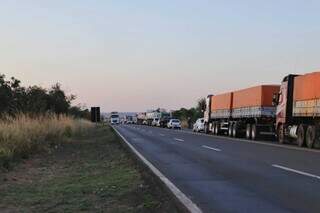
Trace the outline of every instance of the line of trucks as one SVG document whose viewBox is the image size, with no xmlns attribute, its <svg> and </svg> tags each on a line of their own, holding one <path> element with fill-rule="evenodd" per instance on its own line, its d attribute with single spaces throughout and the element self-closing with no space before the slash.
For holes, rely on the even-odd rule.
<svg viewBox="0 0 320 213">
<path fill-rule="evenodd" d="M 172 116 L 172 114 L 164 109 L 160 109 L 160 108 L 156 110 L 150 110 L 146 112 L 140 113 L 137 114 L 137 124 L 144 125 L 154 126 L 163 127 L 163 128 L 166 127 Z"/>
<path fill-rule="evenodd" d="M 319 144 L 320 138 L 320 71 L 303 75 L 295 75 L 291 74 L 283 78 L 281 85 L 262 85 L 216 95 L 209 95 L 206 100 L 206 110 L 204 114 L 205 124 L 205 132 L 217 135 L 227 135 L 231 137 L 244 137 L 248 139 L 255 140 L 267 136 L 277 137 L 279 143 L 295 143 L 301 146 L 305 146 L 312 148 Z"/>
</svg>

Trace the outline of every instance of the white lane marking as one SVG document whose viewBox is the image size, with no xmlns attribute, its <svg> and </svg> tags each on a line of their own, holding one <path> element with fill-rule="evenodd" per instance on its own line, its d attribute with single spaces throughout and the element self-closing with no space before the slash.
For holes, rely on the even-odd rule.
<svg viewBox="0 0 320 213">
<path fill-rule="evenodd" d="M 164 134 L 160 134 L 162 133 L 158 134 L 163 137 L 164 136 L 166 135 Z"/>
<path fill-rule="evenodd" d="M 181 132 L 189 134 L 207 137 L 214 138 L 222 139 L 226 139 L 233 142 L 243 142 L 253 144 L 258 144 L 268 146 L 277 147 L 281 148 L 294 150 L 301 151 L 305 151 L 309 152 L 320 153 L 320 150 L 316 149 L 303 148 L 294 146 L 277 144 L 278 143 L 273 143 L 274 141 L 267 142 L 265 141 L 254 141 L 245 139 L 237 138 L 233 138 L 225 136 L 220 136 L 202 133 L 196 133 L 191 131 L 191 132 L 184 130 L 181 131 Z"/>
<path fill-rule="evenodd" d="M 184 142 L 184 140 L 183 139 L 175 138 L 173 139 L 180 142 Z"/>
<path fill-rule="evenodd" d="M 127 145 L 141 160 L 144 164 L 148 166 L 153 173 L 167 186 L 176 197 L 186 208 L 189 212 L 194 213 L 202 213 L 202 210 L 194 203 L 181 191 L 163 174 L 150 162 L 141 154 L 126 140 L 124 136 L 122 136 L 118 130 L 114 127 L 112 127 Z"/>
<path fill-rule="evenodd" d="M 204 145 L 201 147 L 212 150 L 219 152 L 223 151 L 222 150 L 217 148 L 215 148 L 208 146 Z"/>
<path fill-rule="evenodd" d="M 302 175 L 318 179 L 320 180 L 320 176 L 319 176 L 305 172 L 293 169 L 279 165 L 273 164 L 272 166 L 276 168 L 277 168 L 288 171 Z"/>
</svg>

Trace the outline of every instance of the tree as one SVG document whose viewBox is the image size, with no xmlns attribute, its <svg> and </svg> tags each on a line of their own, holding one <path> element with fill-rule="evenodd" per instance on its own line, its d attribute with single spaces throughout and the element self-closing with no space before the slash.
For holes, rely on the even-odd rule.
<svg viewBox="0 0 320 213">
<path fill-rule="evenodd" d="M 197 103 L 197 110 L 200 112 L 204 112 L 206 109 L 206 99 L 204 98 L 200 98 Z"/>
<path fill-rule="evenodd" d="M 40 114 L 51 112 L 58 114 L 69 114 L 74 116 L 79 117 L 89 118 L 89 110 L 83 107 L 76 106 L 72 107 L 71 103 L 76 97 L 73 95 L 67 96 L 63 90 L 61 89 L 61 85 L 57 83 L 48 90 L 38 86 L 31 86 L 27 88 L 21 86 L 21 81 L 13 77 L 9 80 L 6 80 L 5 75 L 0 74 L 0 115 L 7 114 L 14 115 L 21 112 L 23 113 Z"/>
<path fill-rule="evenodd" d="M 66 96 L 65 92 L 61 89 L 61 85 L 58 83 L 53 86 L 52 87 L 48 94 L 49 96 L 49 102 L 48 100 L 50 111 L 54 112 L 58 114 L 64 114 L 68 113 L 68 109 L 69 109 L 71 105 L 71 101 L 74 100 L 75 96 L 71 95 L 72 96 Z"/>
</svg>

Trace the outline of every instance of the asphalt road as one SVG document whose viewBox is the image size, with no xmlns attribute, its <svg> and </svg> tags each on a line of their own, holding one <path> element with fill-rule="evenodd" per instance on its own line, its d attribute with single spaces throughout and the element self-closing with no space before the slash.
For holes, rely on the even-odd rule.
<svg viewBox="0 0 320 213">
<path fill-rule="evenodd" d="M 145 126 L 129 125 L 121 125 L 115 127 L 127 141 L 132 145 L 173 183 L 204 212 L 255 212 L 259 213 L 294 212 L 320 212 L 320 150 L 307 150 L 292 146 L 285 146 L 268 143 L 264 143 L 198 134 L 186 131 L 162 129 Z"/>
</svg>

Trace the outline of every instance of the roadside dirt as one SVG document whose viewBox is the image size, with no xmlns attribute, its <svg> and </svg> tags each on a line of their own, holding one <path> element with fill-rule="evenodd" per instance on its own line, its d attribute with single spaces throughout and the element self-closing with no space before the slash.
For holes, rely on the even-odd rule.
<svg viewBox="0 0 320 213">
<path fill-rule="evenodd" d="M 19 163 L 10 171 L 0 173 L 0 212 L 171 212 L 179 212 L 171 198 L 153 179 L 150 175 L 138 166 L 132 158 L 120 144 L 119 139 L 111 130 L 110 127 L 98 127 L 87 136 L 72 139 L 61 146 L 53 149 L 48 153 L 33 156 L 32 158 Z"/>
</svg>

